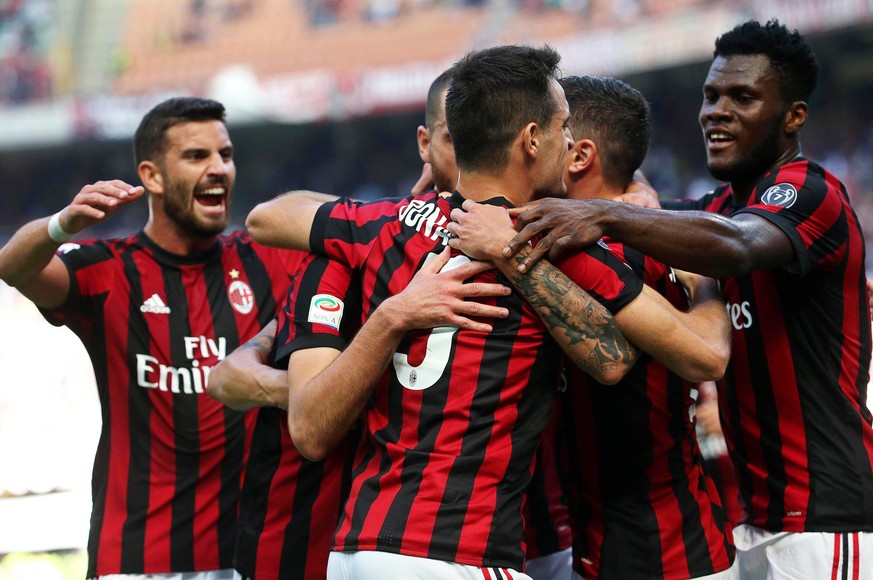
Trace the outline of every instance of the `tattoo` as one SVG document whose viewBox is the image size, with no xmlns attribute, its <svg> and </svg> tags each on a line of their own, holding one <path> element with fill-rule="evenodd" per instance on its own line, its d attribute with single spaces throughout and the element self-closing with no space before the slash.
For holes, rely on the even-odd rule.
<svg viewBox="0 0 873 580">
<path fill-rule="evenodd" d="M 639 353 L 627 341 L 621 333 L 614 319 L 607 309 L 553 265 L 542 260 L 527 275 L 511 270 L 509 276 L 512 283 L 538 313 L 548 330 L 566 347 L 577 347 L 570 355 L 576 364 L 585 371 L 596 376 L 599 372 L 616 369 L 620 365 L 632 366 Z M 528 247 L 514 256 L 515 263 L 521 263 L 530 252 Z M 565 337 L 565 341 L 561 341 L 560 336 Z"/>
<path fill-rule="evenodd" d="M 265 327 L 256 335 L 244 344 L 241 348 L 246 349 L 252 349 L 256 350 L 260 353 L 265 355 L 269 354 L 274 342 L 274 336 L 271 330 Z"/>
</svg>

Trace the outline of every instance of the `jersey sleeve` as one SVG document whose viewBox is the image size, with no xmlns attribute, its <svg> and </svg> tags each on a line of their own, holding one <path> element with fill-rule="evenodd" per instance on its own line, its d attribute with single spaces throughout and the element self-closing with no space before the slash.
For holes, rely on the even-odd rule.
<svg viewBox="0 0 873 580">
<path fill-rule="evenodd" d="M 841 250 L 848 241 L 847 211 L 848 205 L 844 188 L 835 177 L 827 173 L 819 166 L 804 160 L 786 165 L 768 175 L 758 183 L 749 204 L 737 212 L 757 215 L 774 224 L 789 238 L 795 253 L 795 261 L 786 267 L 787 271 L 803 275 L 816 268 L 828 269 L 837 265 L 840 259 Z"/>
<path fill-rule="evenodd" d="M 70 284 L 66 300 L 60 305 L 52 309 L 40 309 L 41 313 L 47 321 L 56 326 L 73 325 L 78 321 L 85 321 L 97 311 L 97 301 L 102 301 L 102 296 L 112 290 L 111 282 L 116 278 L 110 270 L 116 266 L 115 257 L 108 243 L 103 241 L 92 240 L 66 243 L 58 247 L 56 254 L 69 272 Z"/>
<path fill-rule="evenodd" d="M 310 247 L 314 253 L 328 257 L 354 269 L 360 269 L 384 224 L 396 218 L 398 209 L 397 199 L 388 199 L 371 202 L 359 202 L 346 198 L 341 198 L 335 201 L 323 204 L 316 213 L 310 235 Z"/>
<path fill-rule="evenodd" d="M 300 264 L 298 270 L 293 277 L 287 297 L 279 312 L 277 332 L 271 362 L 278 368 L 287 368 L 288 357 L 297 350 L 320 347 L 326 347 L 343 350 L 360 325 L 360 286 L 352 270 L 339 262 L 330 260 L 321 256 L 309 255 Z"/>
<path fill-rule="evenodd" d="M 631 267 L 611 252 L 606 244 L 601 240 L 596 244 L 589 246 L 558 260 L 555 265 L 576 284 L 605 306 L 614 315 L 641 293 L 644 281 Z"/>
</svg>

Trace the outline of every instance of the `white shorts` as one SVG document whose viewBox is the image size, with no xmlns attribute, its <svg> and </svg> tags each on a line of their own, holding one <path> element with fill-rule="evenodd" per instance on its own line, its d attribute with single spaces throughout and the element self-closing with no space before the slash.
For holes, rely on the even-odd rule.
<svg viewBox="0 0 873 580">
<path fill-rule="evenodd" d="M 235 572 L 233 569 L 223 569 L 219 570 L 190 572 L 179 572 L 148 574 L 119 574 L 103 575 L 97 576 L 95 580 L 233 580 Z"/>
<path fill-rule="evenodd" d="M 741 578 L 767 580 L 822 579 L 873 580 L 873 533 L 780 532 L 772 533 L 753 526 L 744 524 L 736 527 L 733 532 Z"/>
<path fill-rule="evenodd" d="M 566 548 L 568 549 L 526 561 L 525 566 L 525 572 L 534 580 L 570 580 L 572 571 L 572 548 Z"/>
<path fill-rule="evenodd" d="M 736 559 L 730 568 L 710 575 L 694 577 L 692 580 L 739 580 L 741 577 L 739 573 L 738 561 Z M 583 580 L 585 579 L 573 570 L 571 578 L 573 580 Z M 757 580 L 757 578 L 751 577 L 746 580 Z"/>
<path fill-rule="evenodd" d="M 530 576 L 512 569 L 498 568 L 483 568 L 446 561 L 410 556 L 378 551 L 360 551 L 356 552 L 331 552 L 328 562 L 327 580 L 384 580 L 388 578 L 407 580 L 531 580 Z"/>
</svg>

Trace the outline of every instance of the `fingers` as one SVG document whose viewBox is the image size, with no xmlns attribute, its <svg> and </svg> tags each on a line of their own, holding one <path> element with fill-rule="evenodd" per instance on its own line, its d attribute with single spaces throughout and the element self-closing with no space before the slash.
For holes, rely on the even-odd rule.
<svg viewBox="0 0 873 580">
<path fill-rule="evenodd" d="M 465 280 L 483 272 L 493 269 L 493 265 L 487 262 L 479 261 L 475 260 L 464 264 L 446 273 L 452 277 L 461 280 Z M 453 240 L 449 240 L 451 245 Z"/>
<path fill-rule="evenodd" d="M 490 333 L 493 329 L 492 325 L 463 317 L 458 317 L 451 321 L 451 325 L 466 330 L 486 333 Z"/>
<path fill-rule="evenodd" d="M 504 318 L 508 317 L 509 313 L 507 308 L 482 303 L 473 301 L 463 301 L 454 309 L 456 315 L 466 317 L 489 318 Z"/>
<path fill-rule="evenodd" d="M 141 197 L 145 189 L 141 186 L 134 187 L 120 180 L 104 181 L 84 186 L 73 200 L 73 205 L 79 204 L 105 210 L 115 207 L 123 203 L 127 203 Z"/>
<path fill-rule="evenodd" d="M 547 249 L 538 245 L 533 247 L 531 252 L 525 257 L 521 264 L 519 264 L 518 269 L 521 272 L 525 272 L 529 271 L 545 256 Z"/>
<path fill-rule="evenodd" d="M 451 248 L 447 246 L 438 254 L 431 254 L 433 257 L 426 262 L 419 272 L 423 272 L 431 274 L 437 274 L 448 262 L 451 256 Z"/>
<path fill-rule="evenodd" d="M 507 286 L 496 283 L 469 283 L 463 285 L 459 295 L 466 297 L 488 297 L 493 296 L 497 297 L 509 295 L 512 290 Z"/>
</svg>

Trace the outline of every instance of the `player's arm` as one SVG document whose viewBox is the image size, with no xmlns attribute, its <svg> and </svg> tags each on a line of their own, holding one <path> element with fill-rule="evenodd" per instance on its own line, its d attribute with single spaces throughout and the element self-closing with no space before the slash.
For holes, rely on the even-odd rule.
<svg viewBox="0 0 873 580">
<path fill-rule="evenodd" d="M 627 244 L 656 259 L 683 269 L 718 278 L 742 276 L 754 270 L 785 266 L 795 259 L 794 250 L 786 234 L 770 221 L 752 214 L 743 214 L 730 218 L 709 212 L 658 210 L 605 200 L 565 200 L 549 199 L 521 213 L 516 223 L 519 232 L 507 245 L 503 255 L 516 254 L 533 238 L 542 235 L 533 250 L 519 265 L 524 270 L 546 255 L 553 259 L 567 249 L 587 246 L 604 236 Z"/>
<path fill-rule="evenodd" d="M 489 260 L 509 279 L 512 284 L 536 311 L 552 336 L 574 363 L 600 383 L 615 384 L 627 373 L 637 360 L 639 352 L 623 335 L 613 315 L 599 302 L 548 261 L 540 261 L 527 273 L 519 272 L 517 265 L 531 250 L 528 246 L 515 256 L 507 259 L 500 254 L 505 242 L 513 233 L 511 222 L 504 208 L 465 201 L 462 208 L 469 213 L 453 210 L 451 216 L 455 221 L 448 224 L 448 229 L 455 238 L 450 240 L 450 245 L 477 259 Z M 474 215 L 482 220 L 475 224 L 469 215 Z M 457 221 L 463 219 L 464 224 Z"/>
<path fill-rule="evenodd" d="M 670 370 L 689 381 L 699 382 L 719 379 L 723 376 L 729 360 L 731 348 L 730 324 L 723 297 L 714 279 L 686 273 L 683 281 L 688 292 L 691 305 L 688 311 L 679 311 L 657 292 L 648 286 L 643 286 L 643 292 L 614 315 L 619 327 L 631 342 L 661 362 Z"/>
<path fill-rule="evenodd" d="M 505 318 L 509 312 L 504 308 L 474 302 L 477 297 L 506 296 L 511 290 L 503 285 L 478 283 L 464 284 L 464 280 L 492 267 L 480 262 L 471 262 L 445 272 L 439 272 L 450 256 L 447 249 L 423 267 L 403 291 L 383 301 L 373 313 L 344 351 L 328 348 L 312 348 L 292 353 L 289 362 L 288 428 L 297 449 L 308 459 L 320 460 L 339 443 L 360 415 L 406 332 L 413 329 L 424 329 L 442 326 L 455 326 L 467 330 L 490 332 L 492 325 L 477 321 L 472 318 Z"/>
<path fill-rule="evenodd" d="M 258 242 L 269 246 L 310 251 L 310 235 L 316 212 L 323 203 L 336 200 L 337 196 L 302 190 L 285 193 L 271 200 L 257 205 L 248 215 L 245 225 L 252 237 Z"/>
<path fill-rule="evenodd" d="M 209 396 L 233 409 L 243 411 L 256 407 L 272 406 L 286 409 L 288 400 L 288 389 L 287 370 L 276 369 L 267 364 L 268 356 L 274 342 L 277 325 L 275 318 L 249 341 L 235 349 L 210 371 L 207 386 Z"/>
<path fill-rule="evenodd" d="M 55 254 L 60 244 L 86 228 L 109 219 L 118 209 L 140 198 L 144 191 L 142 187 L 135 187 L 118 180 L 99 182 L 84 186 L 70 204 L 55 216 L 38 219 L 25 225 L 17 231 L 0 251 L 0 279 L 19 290 L 39 307 L 52 308 L 59 306 L 66 299 L 70 283 L 69 274 L 63 263 Z M 50 229 L 54 237 L 50 236 Z"/>
</svg>

